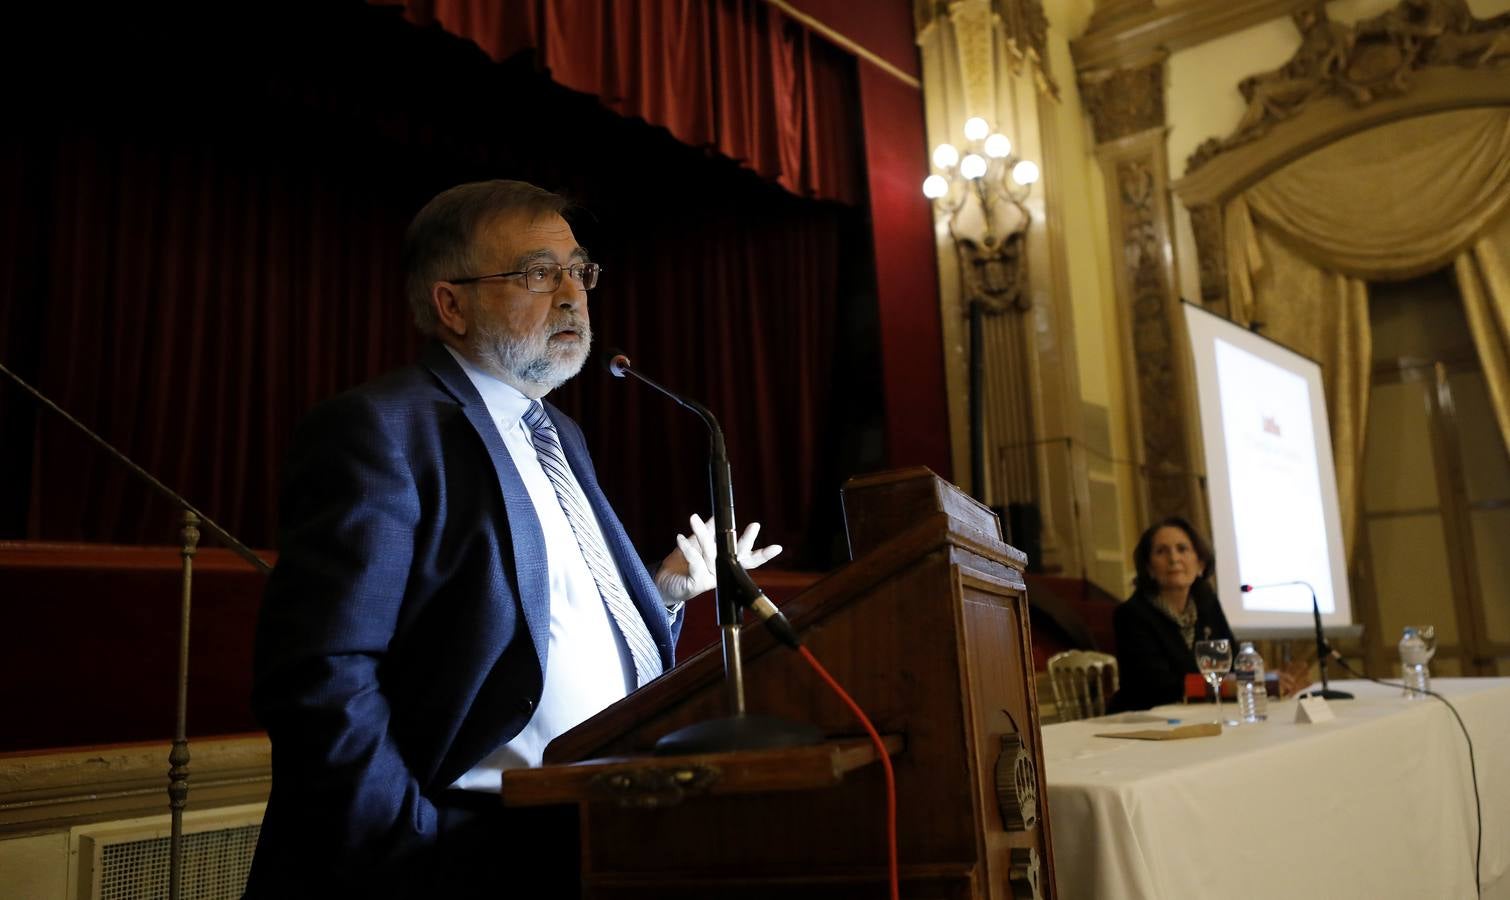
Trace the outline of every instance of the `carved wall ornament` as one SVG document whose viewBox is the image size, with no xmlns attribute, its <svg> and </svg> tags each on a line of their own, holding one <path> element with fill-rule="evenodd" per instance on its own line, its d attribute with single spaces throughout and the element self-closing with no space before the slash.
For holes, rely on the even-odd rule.
<svg viewBox="0 0 1510 900">
<path fill-rule="evenodd" d="M 955 241 L 960 255 L 965 301 L 961 312 L 967 315 L 971 304 L 980 303 L 988 314 L 997 314 L 1010 310 L 1025 312 L 1032 308 L 1032 298 L 1028 287 L 1026 263 L 1026 231 L 1012 231 L 1001 240 L 988 233 L 980 243 L 968 237 L 956 237 Z"/>
<path fill-rule="evenodd" d="M 1160 54 L 1144 65 L 1136 67 L 1085 71 L 1080 76 L 1080 86 L 1082 99 L 1091 118 L 1097 143 L 1103 143 L 1165 125 L 1164 72 L 1164 55 Z"/>
<path fill-rule="evenodd" d="M 1465 68 L 1499 67 L 1510 61 L 1510 13 L 1483 20 L 1474 19 L 1464 0 L 1403 0 L 1397 7 L 1349 26 L 1329 20 L 1323 2 L 1296 11 L 1291 15 L 1302 36 L 1302 43 L 1290 60 L 1276 69 L 1244 78 L 1238 86 L 1249 107 L 1230 136 L 1205 140 L 1187 160 L 1187 172 L 1195 171 L 1219 154 L 1263 136 L 1278 123 L 1290 118 L 1321 96 L 1340 95 L 1358 107 L 1410 91 L 1413 74 L 1429 66 L 1455 66 Z"/>
<path fill-rule="evenodd" d="M 1165 300 L 1170 289 L 1164 264 L 1164 235 L 1158 208 L 1166 187 L 1161 183 L 1150 158 L 1123 159 L 1115 170 L 1121 203 L 1122 241 L 1131 302 L 1131 319 L 1144 457 L 1148 464 L 1149 518 L 1188 514 L 1191 501 L 1187 485 L 1188 465 L 1183 423 L 1179 413 L 1182 390 L 1174 365 L 1174 355 L 1177 349 Z"/>
<path fill-rule="evenodd" d="M 1059 90 L 1049 68 L 1047 43 L 1048 21 L 1040 0 L 994 0 L 994 8 L 1003 28 L 1014 74 L 1020 74 L 1025 66 L 1031 73 L 1038 90 L 1058 100 Z"/>
<path fill-rule="evenodd" d="M 918 43 L 925 43 L 930 31 L 943 21 L 953 25 L 968 82 L 971 71 L 992 72 L 989 57 L 984 66 L 971 70 L 969 57 L 973 52 L 964 45 L 976 35 L 983 37 L 989 50 L 991 39 L 1000 28 L 1012 73 L 1017 76 L 1029 71 L 1039 91 L 1058 100 L 1059 90 L 1050 70 L 1047 40 L 1048 22 L 1041 0 L 914 0 L 914 22 Z M 990 107 L 980 106 L 971 109 L 986 109 Z"/>
<path fill-rule="evenodd" d="M 1216 304 L 1226 298 L 1227 291 L 1227 271 L 1223 219 L 1220 205 L 1212 202 L 1195 206 L 1189 210 L 1199 264 L 1200 297 L 1203 303 L 1209 305 Z"/>
</svg>

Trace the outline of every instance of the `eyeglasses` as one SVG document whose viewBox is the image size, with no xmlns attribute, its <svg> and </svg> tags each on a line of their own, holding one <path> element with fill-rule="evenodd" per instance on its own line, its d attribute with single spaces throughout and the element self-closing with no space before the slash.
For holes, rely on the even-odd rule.
<svg viewBox="0 0 1510 900">
<path fill-rule="evenodd" d="M 596 285 L 603 268 L 597 263 L 577 263 L 566 267 L 556 263 L 541 263 L 529 266 L 525 270 L 446 280 L 453 284 L 467 284 L 495 278 L 523 277 L 526 289 L 531 292 L 542 293 L 552 293 L 560 288 L 564 272 L 585 290 L 592 290 Z"/>
</svg>

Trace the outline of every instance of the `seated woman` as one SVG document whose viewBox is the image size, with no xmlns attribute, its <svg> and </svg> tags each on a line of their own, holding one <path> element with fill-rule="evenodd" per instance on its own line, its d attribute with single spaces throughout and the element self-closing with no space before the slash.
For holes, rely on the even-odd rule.
<svg viewBox="0 0 1510 900">
<path fill-rule="evenodd" d="M 1147 709 L 1156 705 L 1179 702 L 1184 696 L 1185 674 L 1199 673 L 1192 648 L 1195 640 L 1234 638 L 1208 577 L 1214 561 L 1211 549 L 1186 520 L 1171 516 L 1145 530 L 1134 550 L 1135 593 L 1115 610 L 1113 620 L 1121 687 L 1109 704 L 1109 712 Z"/>
</svg>

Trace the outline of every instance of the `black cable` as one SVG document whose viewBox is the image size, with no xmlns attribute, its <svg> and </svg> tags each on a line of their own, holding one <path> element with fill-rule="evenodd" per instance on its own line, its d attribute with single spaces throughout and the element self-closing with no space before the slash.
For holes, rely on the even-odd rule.
<svg viewBox="0 0 1510 900">
<path fill-rule="evenodd" d="M 1483 830 L 1481 804 L 1477 779 L 1475 758 L 1471 738 L 1465 724 L 1454 706 L 1442 695 L 1436 692 L 1407 686 L 1402 682 L 1388 682 L 1358 672 L 1352 668 L 1334 651 L 1331 656 L 1345 671 L 1357 677 L 1385 686 L 1423 693 L 1431 696 L 1442 702 L 1454 716 L 1467 744 L 1475 803 L 1477 839 L 1475 858 L 1475 875 L 1474 880 L 1477 896 L 1482 896 L 1480 877 Z"/>
</svg>

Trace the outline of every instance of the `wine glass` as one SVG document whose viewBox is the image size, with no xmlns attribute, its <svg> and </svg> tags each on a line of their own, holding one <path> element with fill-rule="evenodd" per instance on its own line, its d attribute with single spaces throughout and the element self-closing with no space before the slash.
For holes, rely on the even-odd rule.
<svg viewBox="0 0 1510 900">
<path fill-rule="evenodd" d="M 1197 641 L 1192 645 L 1199 670 L 1212 688 L 1216 705 L 1216 724 L 1222 724 L 1220 697 L 1220 680 L 1232 665 L 1232 650 L 1230 640 L 1226 639 Z"/>
</svg>

